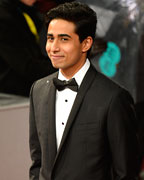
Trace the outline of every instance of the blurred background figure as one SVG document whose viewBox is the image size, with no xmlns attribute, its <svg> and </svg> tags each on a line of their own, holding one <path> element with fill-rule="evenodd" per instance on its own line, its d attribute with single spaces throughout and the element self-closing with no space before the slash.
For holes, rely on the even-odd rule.
<svg viewBox="0 0 144 180">
<path fill-rule="evenodd" d="M 52 66 L 50 61 L 45 51 L 45 47 L 43 39 L 43 33 L 44 21 L 42 17 L 34 5 L 37 0 L 0 0 L 0 92 L 5 93 L 14 94 L 24 96 L 29 96 L 30 87 L 34 81 L 56 71 Z"/>
<path fill-rule="evenodd" d="M 36 3 L 35 3 L 40 12 L 44 14 L 50 9 L 54 7 L 58 4 L 55 0 L 37 0 Z"/>
<path fill-rule="evenodd" d="M 58 5 L 66 2 L 71 2 L 75 0 L 37 0 L 36 4 L 40 12 L 44 14 L 50 9 Z"/>
</svg>

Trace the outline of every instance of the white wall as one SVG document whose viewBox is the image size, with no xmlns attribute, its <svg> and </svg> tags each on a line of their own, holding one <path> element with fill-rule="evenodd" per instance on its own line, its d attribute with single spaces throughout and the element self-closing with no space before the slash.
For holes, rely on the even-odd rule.
<svg viewBox="0 0 144 180">
<path fill-rule="evenodd" d="M 31 162 L 29 152 L 29 139 L 28 141 L 29 135 L 29 103 L 24 103 L 26 104 L 9 107 L 0 108 L 0 180 L 28 180 L 29 178 L 29 169 Z"/>
</svg>

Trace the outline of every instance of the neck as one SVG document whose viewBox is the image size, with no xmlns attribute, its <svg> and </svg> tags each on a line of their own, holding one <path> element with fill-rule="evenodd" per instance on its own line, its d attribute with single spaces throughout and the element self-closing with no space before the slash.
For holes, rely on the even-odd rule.
<svg viewBox="0 0 144 180">
<path fill-rule="evenodd" d="M 80 70 L 85 63 L 86 61 L 86 59 L 83 61 L 76 65 L 78 66 L 74 67 L 76 68 L 72 67 L 68 69 L 60 69 L 61 72 L 65 78 L 70 79 Z"/>
</svg>

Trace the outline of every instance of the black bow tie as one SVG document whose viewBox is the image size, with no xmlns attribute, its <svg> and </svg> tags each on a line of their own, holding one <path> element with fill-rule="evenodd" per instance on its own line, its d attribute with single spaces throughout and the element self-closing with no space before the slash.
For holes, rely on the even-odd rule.
<svg viewBox="0 0 144 180">
<path fill-rule="evenodd" d="M 68 88 L 74 91 L 78 92 L 78 85 L 75 79 L 73 78 L 68 81 L 64 80 L 62 81 L 57 78 L 55 78 L 54 77 L 53 82 L 56 88 L 60 91 L 66 89 L 64 88 Z"/>
</svg>

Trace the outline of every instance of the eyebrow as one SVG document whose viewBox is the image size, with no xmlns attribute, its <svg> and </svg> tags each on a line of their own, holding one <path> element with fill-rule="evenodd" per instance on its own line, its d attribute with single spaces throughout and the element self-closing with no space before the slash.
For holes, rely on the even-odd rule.
<svg viewBox="0 0 144 180">
<path fill-rule="evenodd" d="M 63 36 L 71 38 L 71 36 L 67 34 L 58 34 L 59 37 L 65 37 Z M 47 36 L 53 36 L 53 34 L 48 33 Z"/>
</svg>

